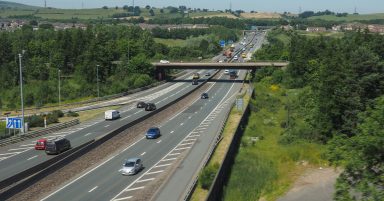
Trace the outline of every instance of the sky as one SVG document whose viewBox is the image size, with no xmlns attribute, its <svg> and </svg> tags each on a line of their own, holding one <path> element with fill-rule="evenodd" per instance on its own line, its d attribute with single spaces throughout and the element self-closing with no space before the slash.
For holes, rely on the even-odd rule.
<svg viewBox="0 0 384 201">
<path fill-rule="evenodd" d="M 355 9 L 359 13 L 384 13 L 384 0 L 135 0 L 133 4 L 143 7 L 147 5 L 158 8 L 170 6 L 178 7 L 180 5 L 184 5 L 191 8 L 206 8 L 210 10 L 222 10 L 229 9 L 232 4 L 232 10 L 243 10 L 247 12 L 251 11 L 266 12 L 280 12 L 278 13 L 286 12 L 297 13 L 310 10 L 313 11 L 322 11 L 326 9 L 335 12 L 344 12 L 353 13 Z M 44 6 L 44 1 L 46 1 L 48 7 L 63 8 L 75 8 L 79 9 L 84 8 L 100 8 L 104 6 L 113 7 L 117 6 L 121 7 L 125 5 L 132 5 L 134 0 L 5 0 L 14 2 L 37 6 Z"/>
</svg>

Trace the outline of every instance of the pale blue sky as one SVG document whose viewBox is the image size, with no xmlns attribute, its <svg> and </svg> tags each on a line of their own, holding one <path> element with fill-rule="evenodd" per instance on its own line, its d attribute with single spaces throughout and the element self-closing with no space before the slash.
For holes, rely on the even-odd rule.
<svg viewBox="0 0 384 201">
<path fill-rule="evenodd" d="M 143 6 L 148 5 L 156 7 L 176 6 L 183 5 L 193 8 L 206 8 L 212 10 L 220 10 L 229 9 L 230 3 L 231 1 L 233 11 L 234 10 L 242 9 L 240 10 L 250 11 L 281 12 L 288 11 L 286 12 L 298 13 L 301 6 L 301 11 L 311 10 L 314 11 L 322 11 L 326 9 L 336 12 L 344 12 L 353 13 L 356 6 L 358 13 L 384 13 L 384 0 L 263 0 L 202 0 L 135 0 L 135 5 Z M 47 6 L 59 8 L 82 8 L 82 4 L 86 8 L 99 8 L 103 6 L 107 6 L 112 7 L 117 6 L 121 7 L 124 5 L 132 5 L 132 0 L 47 0 Z M 31 5 L 40 6 L 44 6 L 44 0 L 7 0 L 9 1 Z"/>
</svg>

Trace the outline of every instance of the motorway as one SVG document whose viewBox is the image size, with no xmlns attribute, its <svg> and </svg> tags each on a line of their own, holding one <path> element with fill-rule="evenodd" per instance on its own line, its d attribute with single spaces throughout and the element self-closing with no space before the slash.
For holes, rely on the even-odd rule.
<svg viewBox="0 0 384 201">
<path fill-rule="evenodd" d="M 134 103 L 138 101 L 148 101 L 156 103 L 157 108 L 161 107 L 183 95 L 190 92 L 197 85 L 192 85 L 188 82 L 178 82 L 176 83 L 168 83 L 135 95 L 118 99 L 113 101 L 113 104 L 120 103 L 118 104 L 133 103 L 118 109 L 121 113 L 121 118 L 114 121 L 105 121 L 103 115 L 95 119 L 88 121 L 76 126 L 43 136 L 19 143 L 6 146 L 0 148 L 0 180 L 3 180 L 22 171 L 41 163 L 55 156 L 53 155 L 46 155 L 44 151 L 34 150 L 34 145 L 37 139 L 44 138 L 50 139 L 58 137 L 65 137 L 71 141 L 72 147 L 76 147 L 91 140 L 103 135 L 136 119 L 149 113 L 143 109 L 138 109 Z M 185 79 L 183 76 L 179 79 Z M 206 78 L 203 77 L 202 80 Z"/>
<path fill-rule="evenodd" d="M 135 185 L 154 181 L 158 175 L 166 171 L 167 166 L 172 166 L 172 162 L 178 160 L 177 156 L 182 155 L 183 151 L 188 151 L 198 139 L 203 130 L 209 129 L 201 125 L 216 125 L 222 114 L 224 107 L 239 88 L 239 84 L 231 82 L 220 82 L 216 83 L 208 83 L 210 98 L 206 100 L 197 99 L 188 109 L 174 116 L 166 122 L 159 126 L 163 134 L 158 140 L 147 140 L 143 138 L 131 145 L 127 146 L 123 152 L 108 159 L 69 183 L 64 185 L 56 191 L 44 198 L 44 200 L 105 200 L 127 198 L 132 198 L 137 190 L 143 189 L 142 184 L 135 188 Z M 46 136 L 39 137 L 53 138 L 59 136 L 64 136 L 71 141 L 73 148 L 97 137 L 101 136 L 146 114 L 143 109 L 137 109 L 134 103 L 140 100 L 155 102 L 158 108 L 189 92 L 196 86 L 183 82 L 165 84 L 149 90 L 113 101 L 113 103 L 120 103 L 129 104 L 119 109 L 122 118 L 114 121 L 104 121 L 102 116 L 74 127 Z M 33 150 L 33 146 L 36 139 L 31 139 L 24 142 L 0 148 L 0 181 L 49 159 L 55 156 L 48 156 L 42 151 Z M 118 172 L 124 160 L 130 157 L 140 157 L 144 162 L 145 169 L 135 176 L 123 176 Z M 261 42 L 265 35 L 261 34 L 252 41 L 254 35 L 250 34 L 245 41 L 256 44 L 253 49 L 246 49 L 252 51 L 261 46 Z M 228 75 L 221 74 L 221 79 L 227 79 Z M 234 51 L 241 49 L 242 45 L 238 44 Z M 210 146 L 212 139 L 208 139 L 206 147 Z M 223 56 L 218 56 L 216 60 L 222 60 Z M 239 62 L 244 61 L 239 54 Z M 204 74 L 204 70 L 199 73 Z M 185 77 L 180 79 L 185 81 Z"/>
</svg>

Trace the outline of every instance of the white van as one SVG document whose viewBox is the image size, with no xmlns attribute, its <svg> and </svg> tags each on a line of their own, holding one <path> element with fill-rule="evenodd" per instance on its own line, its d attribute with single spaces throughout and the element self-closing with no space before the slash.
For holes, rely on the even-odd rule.
<svg viewBox="0 0 384 201">
<path fill-rule="evenodd" d="M 111 120 L 115 119 L 120 118 L 120 114 L 119 111 L 115 110 L 107 110 L 109 111 L 105 111 L 105 120 Z"/>
</svg>

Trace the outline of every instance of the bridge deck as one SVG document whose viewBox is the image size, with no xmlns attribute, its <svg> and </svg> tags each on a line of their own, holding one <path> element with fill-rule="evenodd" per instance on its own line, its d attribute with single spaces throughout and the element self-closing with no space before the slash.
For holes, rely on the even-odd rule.
<svg viewBox="0 0 384 201">
<path fill-rule="evenodd" d="M 214 63 L 153 63 L 154 66 L 159 69 L 252 69 L 262 67 L 266 67 L 270 66 L 277 67 L 286 67 L 289 63 L 290 62 L 276 61 L 265 61 L 261 62 L 257 62 L 237 63 L 218 63 L 220 62 Z"/>
</svg>

